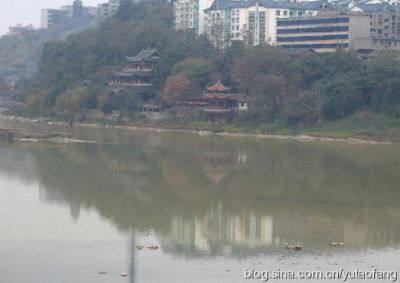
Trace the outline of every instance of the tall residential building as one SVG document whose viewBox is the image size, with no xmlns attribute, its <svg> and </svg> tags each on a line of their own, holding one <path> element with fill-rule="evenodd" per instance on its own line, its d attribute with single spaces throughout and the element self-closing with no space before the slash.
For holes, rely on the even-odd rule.
<svg viewBox="0 0 400 283">
<path fill-rule="evenodd" d="M 98 10 L 97 14 L 99 18 L 105 18 L 110 17 L 116 14 L 121 3 L 121 0 L 108 0 L 108 2 L 104 3 L 98 5 Z M 139 2 L 139 0 L 132 0 L 132 2 Z"/>
<path fill-rule="evenodd" d="M 109 0 L 108 5 L 109 3 L 109 7 L 110 15 L 112 15 L 116 14 L 117 11 L 120 5 L 121 1 L 122 0 Z"/>
<path fill-rule="evenodd" d="M 173 0 L 174 8 L 174 13 L 175 25 L 176 29 L 181 30 L 190 29 L 195 31 L 199 35 L 204 33 L 206 29 L 207 25 L 207 15 L 204 11 L 211 6 L 213 0 Z"/>
<path fill-rule="evenodd" d="M 352 2 L 349 6 L 349 11 L 359 13 L 368 16 L 370 19 L 370 27 L 371 37 L 381 40 L 395 39 L 398 40 L 400 39 L 400 8 L 395 5 L 391 5 L 387 3 L 382 2 L 362 3 L 356 3 Z"/>
<path fill-rule="evenodd" d="M 206 10 L 208 17 L 208 22 L 207 33 L 214 45 L 220 48 L 224 48 L 233 41 L 242 41 L 251 46 L 262 44 L 276 45 L 276 35 L 277 19 L 295 17 L 316 15 L 319 10 L 328 8 L 326 1 L 317 1 L 300 3 L 284 1 L 264 0 L 249 0 L 237 1 L 215 0 L 209 9 Z"/>
<path fill-rule="evenodd" d="M 102 18 L 106 18 L 110 16 L 109 3 L 101 3 L 103 4 L 99 4 L 97 10 L 97 17 L 101 19 Z"/>
</svg>

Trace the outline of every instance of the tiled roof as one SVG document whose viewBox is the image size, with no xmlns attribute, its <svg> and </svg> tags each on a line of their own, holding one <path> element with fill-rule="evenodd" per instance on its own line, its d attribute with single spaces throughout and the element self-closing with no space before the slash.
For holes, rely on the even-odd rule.
<svg viewBox="0 0 400 283">
<path fill-rule="evenodd" d="M 367 13 L 370 12 L 389 12 L 387 11 L 395 12 L 396 10 L 395 6 L 393 6 L 387 3 L 359 3 L 361 4 L 356 4 L 355 7 L 357 7 L 361 9 L 362 11 Z"/>
<path fill-rule="evenodd" d="M 315 10 L 319 10 L 324 3 L 324 5 L 328 4 L 328 0 L 309 1 L 300 3 L 292 3 L 283 1 L 265 0 L 258 0 L 261 7 L 271 8 L 294 9 Z M 211 6 L 208 10 L 234 9 L 251 7 L 256 5 L 257 0 L 246 0 L 248 1 L 242 0 L 237 1 L 227 0 L 215 0 Z"/>
<path fill-rule="evenodd" d="M 225 85 L 222 84 L 220 80 L 218 80 L 218 82 L 213 85 L 206 88 L 208 91 L 215 92 L 226 92 L 230 90 L 230 88 L 225 86 Z"/>
<path fill-rule="evenodd" d="M 129 77 L 133 76 L 133 72 L 114 72 L 116 76 L 121 77 Z"/>
<path fill-rule="evenodd" d="M 296 57 L 304 55 L 310 53 L 316 53 L 313 49 L 309 48 L 289 48 L 285 49 L 279 49 L 286 55 L 292 57 Z"/>
<path fill-rule="evenodd" d="M 150 60 L 159 58 L 159 54 L 158 54 L 156 49 L 146 49 L 144 50 L 143 50 L 137 55 L 133 57 L 129 57 L 127 56 L 125 57 L 128 62 L 140 62 L 144 60 Z"/>
<path fill-rule="evenodd" d="M 349 9 L 349 4 L 353 1 L 349 0 L 337 0 L 339 1 L 328 0 L 306 1 L 293 3 L 285 1 L 265 0 L 258 0 L 260 7 L 272 8 L 287 9 L 319 10 L 323 9 L 323 6 L 328 7 L 328 9 L 347 10 Z M 389 4 L 387 0 L 358 0 L 354 2 L 356 7 L 360 8 L 364 12 L 385 12 L 390 11 L 395 12 L 395 6 Z M 234 9 L 251 7 L 256 5 L 257 0 L 215 0 L 211 6 L 208 10 L 215 10 Z"/>
</svg>

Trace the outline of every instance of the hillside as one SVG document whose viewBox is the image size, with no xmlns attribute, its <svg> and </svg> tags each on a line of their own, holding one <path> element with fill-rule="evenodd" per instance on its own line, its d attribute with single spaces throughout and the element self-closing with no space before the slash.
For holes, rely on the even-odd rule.
<svg viewBox="0 0 400 283">
<path fill-rule="evenodd" d="M 338 134 L 370 134 L 388 129 L 397 136 L 400 116 L 400 68 L 399 53 L 383 52 L 368 60 L 362 60 L 355 53 L 340 51 L 328 54 L 311 54 L 307 56 L 292 58 L 280 50 L 270 46 L 247 48 L 238 42 L 223 52 L 214 48 L 206 37 L 196 37 L 189 32 L 177 31 L 173 29 L 172 7 L 163 1 L 150 1 L 134 5 L 127 1 L 120 9 L 115 17 L 102 23 L 97 27 L 71 36 L 65 41 L 52 41 L 45 45 L 40 64 L 39 71 L 22 96 L 27 106 L 23 113 L 31 115 L 72 117 L 86 109 L 100 109 L 106 113 L 116 110 L 129 116 L 132 121 L 144 121 L 137 111 L 142 103 L 161 102 L 167 109 L 186 98 L 200 95 L 206 86 L 215 83 L 219 77 L 223 83 L 232 87 L 232 91 L 246 94 L 250 103 L 249 111 L 229 121 L 224 127 L 239 130 L 244 128 L 259 132 L 318 132 L 329 134 L 329 127 L 336 124 Z M 158 50 L 162 57 L 154 70 L 152 89 L 145 98 L 128 89 L 122 89 L 116 96 L 106 84 L 113 75 L 113 71 L 124 64 L 125 56 L 134 56 L 142 50 L 150 47 Z M 188 117 L 183 119 L 174 118 L 164 123 L 180 127 L 196 124 L 196 120 Z M 357 120 L 356 126 L 352 125 L 353 117 Z M 203 127 L 207 124 L 197 123 Z"/>
<path fill-rule="evenodd" d="M 42 55 L 43 49 L 47 42 L 55 40 L 64 40 L 70 35 L 84 30 L 95 23 L 94 22 L 88 21 L 75 21 L 71 20 L 61 25 L 58 25 L 46 30 L 31 30 L 27 29 L 18 33 L 5 35 L 0 38 L 0 82 L 3 84 L 13 82 L 18 83 L 19 80 L 32 78 L 37 72 L 39 63 Z"/>
</svg>

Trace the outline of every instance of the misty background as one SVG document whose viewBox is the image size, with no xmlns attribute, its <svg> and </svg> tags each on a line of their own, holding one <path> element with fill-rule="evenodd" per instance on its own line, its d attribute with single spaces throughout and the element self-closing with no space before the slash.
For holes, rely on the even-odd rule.
<svg viewBox="0 0 400 283">
<path fill-rule="evenodd" d="M 25 25 L 33 24 L 35 28 L 40 28 L 41 9 L 47 9 L 60 8 L 61 5 L 67 5 L 72 4 L 73 0 L 1 0 L 0 13 L 0 36 L 1 36 L 7 33 L 10 26 L 13 26 L 18 23 Z M 105 0 L 84 0 L 83 3 L 86 6 L 96 6 L 101 3 L 108 2 Z"/>
</svg>

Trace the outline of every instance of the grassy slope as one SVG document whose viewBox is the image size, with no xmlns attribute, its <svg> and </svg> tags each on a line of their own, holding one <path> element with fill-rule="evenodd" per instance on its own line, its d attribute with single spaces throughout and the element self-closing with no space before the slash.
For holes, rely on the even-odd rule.
<svg viewBox="0 0 400 283">
<path fill-rule="evenodd" d="M 155 127 L 175 129 L 204 130 L 222 130 L 234 133 L 257 134 L 295 135 L 308 135 L 318 137 L 345 138 L 353 138 L 368 139 L 380 141 L 400 141 L 400 120 L 396 119 L 380 114 L 358 114 L 333 122 L 326 122 L 319 126 L 311 127 L 289 127 L 278 125 L 259 125 L 242 123 L 238 125 L 232 124 L 219 125 L 211 124 L 205 121 L 195 121 L 186 123 L 174 121 L 164 121 L 152 122 L 144 120 L 133 122 L 133 125 L 144 127 Z"/>
</svg>

